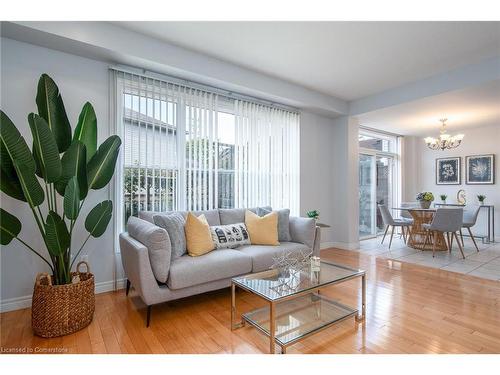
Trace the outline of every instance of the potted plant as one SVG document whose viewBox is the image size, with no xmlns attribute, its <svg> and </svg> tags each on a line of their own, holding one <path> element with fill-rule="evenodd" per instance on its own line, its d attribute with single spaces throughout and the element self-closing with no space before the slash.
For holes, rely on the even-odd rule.
<svg viewBox="0 0 500 375">
<path fill-rule="evenodd" d="M 434 201 L 434 197 L 432 193 L 430 192 L 422 192 L 418 194 L 417 193 L 416 200 L 419 201 L 421 208 L 426 208 L 426 209 L 430 207 L 432 201 Z"/>
<path fill-rule="evenodd" d="M 446 194 L 442 194 L 441 196 L 440 194 L 440 198 L 443 204 L 447 203 L 446 202 L 447 196 Z"/>
<path fill-rule="evenodd" d="M 306 215 L 310 218 L 314 218 L 312 219 L 318 220 L 319 218 L 319 211 L 317 210 L 311 210 L 306 213 Z"/>
<path fill-rule="evenodd" d="M 477 195 L 478 200 L 480 203 L 480 205 L 484 205 L 484 200 L 485 202 L 486 196 L 484 195 Z"/>
<path fill-rule="evenodd" d="M 35 283 L 32 306 L 32 326 L 35 334 L 45 337 L 55 337 L 71 333 L 85 327 L 91 322 L 94 311 L 94 278 L 87 267 L 86 272 L 80 272 L 78 264 L 75 272 L 70 271 L 90 237 L 99 237 L 105 232 L 112 215 L 112 202 L 106 199 L 91 209 L 84 221 L 78 218 L 89 191 L 104 188 L 112 178 L 121 142 L 118 136 L 112 135 L 97 148 L 97 121 L 93 106 L 88 102 L 83 106 L 73 136 L 61 95 L 56 84 L 46 73 L 39 78 L 36 99 L 39 114 L 31 113 L 27 116 L 33 139 L 32 151 L 16 127 L 5 113 L 0 109 L 1 191 L 13 198 L 25 202 L 29 207 L 44 242 L 32 246 L 19 237 L 23 225 L 15 215 L 0 208 L 0 243 L 5 246 L 15 238 L 49 266 L 51 274 L 38 274 Z M 82 245 L 77 247 L 72 241 L 75 228 L 84 227 L 88 234 Z"/>
</svg>

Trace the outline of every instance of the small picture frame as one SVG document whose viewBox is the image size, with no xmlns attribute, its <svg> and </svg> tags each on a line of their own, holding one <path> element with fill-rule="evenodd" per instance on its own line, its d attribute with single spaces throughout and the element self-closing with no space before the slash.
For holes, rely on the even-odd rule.
<svg viewBox="0 0 500 375">
<path fill-rule="evenodd" d="M 461 157 L 454 157 L 452 158 L 440 158 L 436 159 L 436 185 L 461 185 Z"/>
<path fill-rule="evenodd" d="M 474 185 L 493 184 L 495 183 L 495 154 L 485 154 L 483 155 L 474 155 L 466 156 L 466 184 Z"/>
</svg>

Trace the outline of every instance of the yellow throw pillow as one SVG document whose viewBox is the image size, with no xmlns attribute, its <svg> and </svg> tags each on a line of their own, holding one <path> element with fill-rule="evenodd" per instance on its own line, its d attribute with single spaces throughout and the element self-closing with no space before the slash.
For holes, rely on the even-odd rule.
<svg viewBox="0 0 500 375">
<path fill-rule="evenodd" d="M 188 213 L 186 220 L 185 227 L 186 245 L 188 254 L 191 256 L 199 256 L 207 253 L 215 249 L 215 246 L 212 240 L 209 224 L 203 214 L 198 217 L 191 213 Z"/>
<path fill-rule="evenodd" d="M 250 239 L 251 245 L 279 245 L 278 236 L 278 212 L 272 212 L 262 217 L 261 217 L 250 211 L 246 210 L 245 215 L 245 222 Z"/>
</svg>

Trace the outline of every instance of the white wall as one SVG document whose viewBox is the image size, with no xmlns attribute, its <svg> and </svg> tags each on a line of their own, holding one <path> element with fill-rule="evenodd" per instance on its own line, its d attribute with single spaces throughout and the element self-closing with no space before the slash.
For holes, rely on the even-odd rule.
<svg viewBox="0 0 500 375">
<path fill-rule="evenodd" d="M 457 149 L 442 151 L 435 151 L 428 149 L 422 137 L 405 137 L 406 163 L 404 167 L 405 171 L 403 201 L 414 201 L 416 193 L 420 191 L 431 191 L 439 202 L 439 194 L 448 194 L 448 203 L 456 203 L 457 191 L 463 188 L 466 192 L 468 204 L 477 204 L 477 194 L 483 194 L 487 196 L 486 203 L 496 205 L 495 226 L 495 236 L 500 237 L 500 222 L 499 218 L 500 206 L 500 124 L 494 124 L 490 126 L 466 129 L 462 131 L 465 135 L 462 143 Z M 465 185 L 465 155 L 496 154 L 496 183 L 492 185 Z M 461 164 L 462 170 L 461 185 L 436 185 L 435 178 L 436 159 L 444 157 L 462 157 Z M 485 215 L 483 211 L 474 231 L 483 232 Z"/>
<path fill-rule="evenodd" d="M 43 72 L 47 73 L 56 81 L 62 94 L 69 119 L 74 130 L 82 105 L 89 100 L 94 106 L 98 120 L 98 142 L 100 143 L 109 136 L 108 117 L 108 64 L 42 48 L 8 39 L 1 38 L 1 108 L 17 126 L 30 146 L 32 139 L 27 120 L 29 112 L 37 112 L 35 100 L 38 79 Z M 1 269 L 0 288 L 2 309 L 19 306 L 26 304 L 26 296 L 32 295 L 34 279 L 38 272 L 48 272 L 48 267 L 43 262 L 33 255 L 15 240 L 7 246 L 3 246 L 0 252 Z M 86 248 L 89 254 L 89 261 L 98 284 L 105 289 L 111 287 L 114 276 L 113 226 L 110 224 L 105 234 L 99 239 L 91 238 L 87 243 Z M 21 221 L 23 226 L 20 236 L 28 243 L 39 249 L 45 249 L 31 212 L 26 204 L 15 200 L 1 193 L 1 207 L 16 215 Z M 90 192 L 79 220 L 84 220 L 89 210 L 101 201 L 110 198 L 109 187 L 96 191 Z M 87 233 L 83 228 L 74 232 L 74 245 L 81 244 Z"/>
</svg>

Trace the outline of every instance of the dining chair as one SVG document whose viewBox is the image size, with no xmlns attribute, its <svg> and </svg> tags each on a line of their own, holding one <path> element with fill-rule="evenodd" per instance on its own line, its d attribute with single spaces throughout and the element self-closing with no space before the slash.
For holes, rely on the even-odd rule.
<svg viewBox="0 0 500 375">
<path fill-rule="evenodd" d="M 462 227 L 463 219 L 463 208 L 438 208 L 435 213 L 431 222 L 423 224 L 422 226 L 426 232 L 426 236 L 422 248 L 424 249 L 432 234 L 433 240 L 433 245 L 432 249 L 434 258 L 438 237 L 438 233 L 446 233 L 448 239 L 450 234 L 452 239 L 455 238 L 463 258 L 464 260 L 465 258 L 462 245 L 457 236 L 457 232 L 459 232 Z M 447 247 L 450 253 L 452 249 L 452 241 L 447 241 Z"/>
<path fill-rule="evenodd" d="M 473 209 L 465 209 L 463 213 L 463 222 L 461 230 L 460 228 L 460 233 L 462 244 L 463 247 L 464 245 L 463 236 L 462 232 L 462 228 L 466 228 L 467 229 L 476 249 L 479 253 L 479 249 L 474 236 L 471 230 L 471 227 L 475 225 L 477 220 L 480 209 L 480 206 L 478 206 Z"/>
<path fill-rule="evenodd" d="M 394 233 L 394 227 L 400 227 L 403 235 L 403 239 L 406 245 L 407 235 L 408 237 L 411 231 L 411 226 L 413 222 L 412 220 L 404 219 L 394 219 L 386 205 L 379 204 L 378 207 L 380 211 L 384 224 L 386 227 L 381 244 L 382 242 L 382 245 L 384 241 L 389 228 L 389 227 L 393 227 L 392 228 L 389 245 L 390 250 L 391 246 Z M 406 233 L 404 232 L 406 228 Z"/>
</svg>

